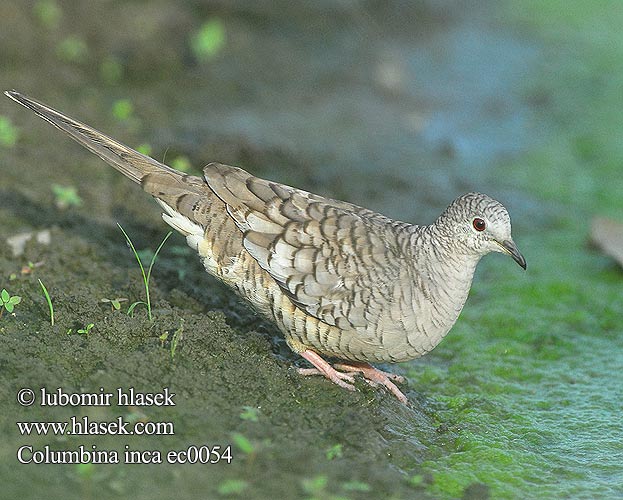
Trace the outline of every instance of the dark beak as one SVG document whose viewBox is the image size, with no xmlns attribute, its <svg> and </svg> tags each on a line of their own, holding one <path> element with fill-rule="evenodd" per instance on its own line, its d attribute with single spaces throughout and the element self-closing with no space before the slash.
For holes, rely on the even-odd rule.
<svg viewBox="0 0 623 500">
<path fill-rule="evenodd" d="M 527 268 L 526 260 L 520 252 L 515 244 L 512 240 L 506 240 L 501 243 L 499 243 L 505 253 L 509 254 L 524 270 Z"/>
</svg>

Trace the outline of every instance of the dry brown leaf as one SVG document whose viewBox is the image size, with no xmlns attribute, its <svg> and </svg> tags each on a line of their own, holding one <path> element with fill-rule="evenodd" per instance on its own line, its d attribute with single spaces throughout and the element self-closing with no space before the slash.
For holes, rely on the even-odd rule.
<svg viewBox="0 0 623 500">
<path fill-rule="evenodd" d="M 591 241 L 606 254 L 612 257 L 623 267 L 623 224 L 600 216 L 593 217 L 591 229 Z"/>
</svg>

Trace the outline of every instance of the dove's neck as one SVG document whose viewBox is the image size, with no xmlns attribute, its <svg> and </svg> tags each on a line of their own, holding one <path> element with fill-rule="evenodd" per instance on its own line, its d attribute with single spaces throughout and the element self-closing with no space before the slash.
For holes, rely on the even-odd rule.
<svg viewBox="0 0 623 500">
<path fill-rule="evenodd" d="M 425 226 L 415 226 L 412 231 L 410 248 L 421 255 L 414 255 L 418 262 L 425 262 L 429 272 L 451 281 L 466 282 L 469 288 L 475 269 L 482 256 L 465 248 L 462 243 L 435 224 Z"/>
<path fill-rule="evenodd" d="M 428 302 L 434 310 L 434 322 L 436 331 L 440 341 L 456 321 L 467 299 L 476 267 L 481 257 L 471 252 L 463 251 L 460 244 L 436 228 L 435 225 L 414 227 L 410 248 L 413 253 L 414 271 L 416 275 L 416 283 L 421 283 L 422 291 Z"/>
</svg>

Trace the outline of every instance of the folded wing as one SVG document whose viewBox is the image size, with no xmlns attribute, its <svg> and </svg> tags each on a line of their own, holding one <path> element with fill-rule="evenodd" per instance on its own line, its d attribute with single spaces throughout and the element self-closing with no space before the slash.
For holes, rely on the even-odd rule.
<svg viewBox="0 0 623 500">
<path fill-rule="evenodd" d="M 396 235 L 395 226 L 400 224 L 376 213 L 348 203 L 329 199 L 277 183 L 257 178 L 239 168 L 213 163 L 204 168 L 205 180 L 218 197 L 225 202 L 229 213 L 242 233 L 244 247 L 273 278 L 292 301 L 304 311 L 326 323 L 347 330 L 354 329 L 365 333 L 368 324 L 376 325 L 383 312 L 380 305 L 391 298 L 396 280 L 400 279 L 400 242 Z"/>
</svg>

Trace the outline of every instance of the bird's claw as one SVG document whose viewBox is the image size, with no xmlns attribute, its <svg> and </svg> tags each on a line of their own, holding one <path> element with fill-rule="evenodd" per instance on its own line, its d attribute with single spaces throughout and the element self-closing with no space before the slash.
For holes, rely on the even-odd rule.
<svg viewBox="0 0 623 500">
<path fill-rule="evenodd" d="M 391 380 L 401 383 L 405 381 L 404 377 L 377 369 L 367 363 L 350 362 L 352 363 L 340 363 L 335 365 L 336 368 L 349 372 L 360 373 L 369 384 L 374 387 L 378 385 L 382 385 L 388 389 L 396 398 L 404 404 L 408 404 L 408 399 Z"/>
<path fill-rule="evenodd" d="M 337 385 L 351 391 L 355 391 L 354 382 L 354 377 L 349 373 L 361 374 L 370 386 L 375 387 L 382 385 L 388 389 L 396 398 L 404 404 L 409 403 L 406 397 L 392 381 L 400 382 L 404 382 L 404 377 L 377 369 L 366 363 L 353 362 L 349 363 L 340 363 L 333 366 L 323 359 L 320 355 L 313 351 L 307 350 L 300 354 L 316 368 L 299 368 L 298 373 L 305 376 L 316 375 L 323 375 Z"/>
</svg>

